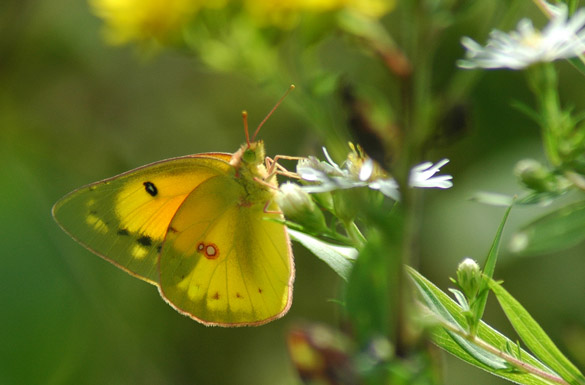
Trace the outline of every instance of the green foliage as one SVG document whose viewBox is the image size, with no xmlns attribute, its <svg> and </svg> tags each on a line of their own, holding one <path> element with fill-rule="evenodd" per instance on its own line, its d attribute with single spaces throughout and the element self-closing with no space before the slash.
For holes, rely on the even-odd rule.
<svg viewBox="0 0 585 385">
<path fill-rule="evenodd" d="M 459 305 L 414 269 L 408 267 L 407 270 L 418 292 L 427 311 L 427 322 L 433 325 L 430 331 L 433 342 L 446 351 L 471 364 L 496 375 L 510 380 L 516 383 L 530 385 L 550 384 L 554 382 L 542 377 L 541 373 L 550 374 L 550 369 L 526 351 L 518 347 L 511 339 L 507 338 L 482 321 L 478 324 L 477 333 L 474 337 L 466 331 L 467 326 L 464 311 Z M 522 369 L 527 367 L 535 368 L 533 372 Z"/>
<path fill-rule="evenodd" d="M 515 233 L 512 239 L 512 247 L 515 252 L 522 255 L 535 255 L 553 252 L 577 245 L 585 239 L 585 232 L 582 230 L 585 223 L 585 202 L 577 202 L 572 204 L 559 208 L 525 225 Z"/>
</svg>

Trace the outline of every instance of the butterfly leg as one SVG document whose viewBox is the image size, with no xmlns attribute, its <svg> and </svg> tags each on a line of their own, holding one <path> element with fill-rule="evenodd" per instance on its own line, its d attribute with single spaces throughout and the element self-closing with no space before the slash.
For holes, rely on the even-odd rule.
<svg viewBox="0 0 585 385">
<path fill-rule="evenodd" d="M 278 163 L 278 160 L 282 159 L 285 160 L 300 160 L 305 158 L 299 157 L 283 155 L 276 155 L 274 159 L 267 157 L 265 159 L 266 166 L 268 175 L 267 179 L 271 178 L 275 174 L 283 175 L 291 178 L 300 179 L 300 177 L 297 173 L 289 171 L 283 166 Z"/>
<path fill-rule="evenodd" d="M 265 205 L 263 209 L 263 212 L 266 214 L 272 214 L 283 215 L 283 212 L 279 210 L 269 210 L 268 208 L 271 203 L 272 203 L 272 200 L 268 200 Z"/>
</svg>

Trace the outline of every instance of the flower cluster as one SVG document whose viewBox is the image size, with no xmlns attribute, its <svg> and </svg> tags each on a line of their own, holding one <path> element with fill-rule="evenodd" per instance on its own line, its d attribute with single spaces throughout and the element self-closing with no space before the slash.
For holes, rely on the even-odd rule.
<svg viewBox="0 0 585 385">
<path fill-rule="evenodd" d="M 487 45 L 483 47 L 469 37 L 462 38 L 462 43 L 466 50 L 465 60 L 459 61 L 458 66 L 468 69 L 477 68 L 494 69 L 499 68 L 522 69 L 538 62 L 548 62 L 575 57 L 585 52 L 585 9 L 581 9 L 569 18 L 567 6 L 563 4 L 556 7 L 549 7 L 551 18 L 550 23 L 541 31 L 536 30 L 530 20 L 524 18 L 518 23 L 517 30 L 507 34 L 498 30 L 491 31 Z"/>
<path fill-rule="evenodd" d="M 280 26 L 293 26 L 301 13 L 319 13 L 339 11 L 344 9 L 370 18 L 379 18 L 391 10 L 394 6 L 395 0 L 269 0 L 265 1 L 251 0 L 246 0 L 244 3 L 247 12 L 262 24 L 272 24 Z"/>
<path fill-rule="evenodd" d="M 264 1 L 254 0 L 90 0 L 95 13 L 105 21 L 105 32 L 107 41 L 112 44 L 124 44 L 132 41 L 141 42 L 151 41 L 164 42 L 178 35 L 182 28 L 195 18 L 199 11 L 206 8 L 221 9 L 231 5 L 236 9 L 240 9 L 259 25 L 273 25 L 283 28 L 293 27 L 301 14 L 333 12 L 345 10 L 370 18 L 378 18 L 389 12 L 394 6 L 395 0 L 268 0 Z"/>
<path fill-rule="evenodd" d="M 400 196 L 396 180 L 390 176 L 372 159 L 366 156 L 361 149 L 351 146 L 352 150 L 347 159 L 341 167 L 332 160 L 325 148 L 323 150 L 327 161 L 320 161 L 313 156 L 300 161 L 297 166 L 297 172 L 303 180 L 317 183 L 302 187 L 306 192 L 311 193 L 325 192 L 358 187 L 368 187 L 375 190 L 379 190 L 382 194 L 395 200 L 399 200 Z M 410 187 L 429 188 L 440 188 L 444 189 L 452 187 L 452 175 L 441 175 L 435 176 L 442 166 L 449 162 L 447 158 L 436 163 L 426 162 L 412 168 L 409 179 Z"/>
<path fill-rule="evenodd" d="M 91 4 L 95 13 L 105 21 L 105 37 L 108 42 L 116 45 L 136 41 L 143 42 L 152 40 L 161 42 L 170 38 L 195 15 L 197 11 L 209 1 L 203 0 L 92 0 Z"/>
</svg>

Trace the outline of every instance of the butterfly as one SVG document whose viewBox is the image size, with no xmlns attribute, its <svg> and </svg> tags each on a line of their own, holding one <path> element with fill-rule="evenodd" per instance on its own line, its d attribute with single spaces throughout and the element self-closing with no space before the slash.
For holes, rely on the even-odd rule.
<svg viewBox="0 0 585 385">
<path fill-rule="evenodd" d="M 294 261 L 289 238 L 282 215 L 273 199 L 277 191 L 276 162 L 266 157 L 263 142 L 254 138 L 262 125 L 278 105 L 280 101 L 258 127 L 250 141 L 248 133 L 246 116 L 243 112 L 246 141 L 235 153 L 204 153 L 162 160 L 80 188 L 60 199 L 53 207 L 53 216 L 65 232 L 91 251 L 131 274 L 156 286 L 164 300 L 179 312 L 207 326 L 252 326 L 264 324 L 284 315 L 290 309 L 294 276 Z"/>
</svg>

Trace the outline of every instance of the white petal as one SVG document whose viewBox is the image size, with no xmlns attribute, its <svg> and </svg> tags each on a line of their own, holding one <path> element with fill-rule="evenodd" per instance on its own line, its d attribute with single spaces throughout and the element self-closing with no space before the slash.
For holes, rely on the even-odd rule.
<svg viewBox="0 0 585 385">
<path fill-rule="evenodd" d="M 360 170 L 358 178 L 362 181 L 367 181 L 371 176 L 373 172 L 374 168 L 374 163 L 372 159 L 371 158 L 367 158 Z"/>
</svg>

